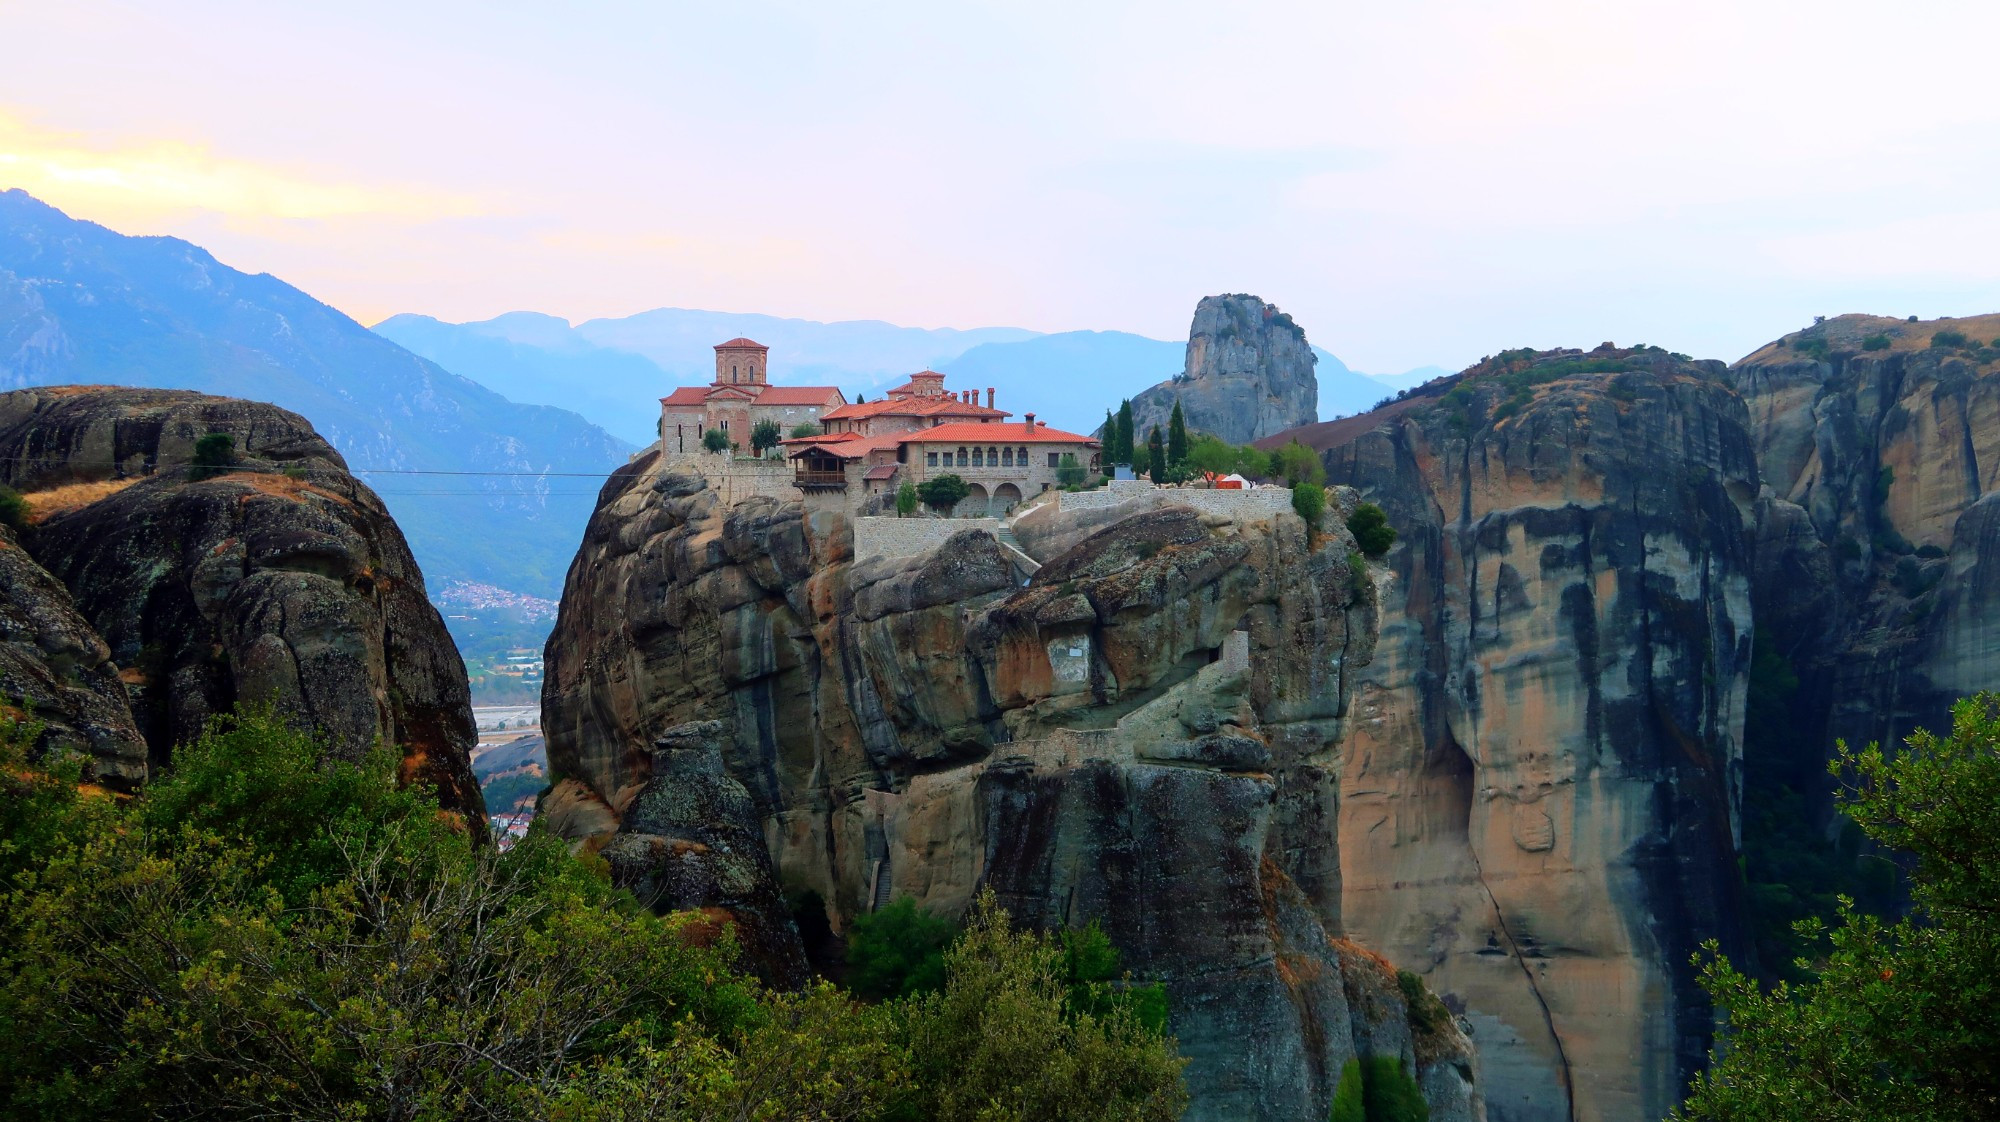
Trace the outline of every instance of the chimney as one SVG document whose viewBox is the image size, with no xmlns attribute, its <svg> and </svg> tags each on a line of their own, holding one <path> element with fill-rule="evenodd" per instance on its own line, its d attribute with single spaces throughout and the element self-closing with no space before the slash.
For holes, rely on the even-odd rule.
<svg viewBox="0 0 2000 1122">
<path fill-rule="evenodd" d="M 986 403 L 986 407 L 990 409 L 994 408 L 995 392 L 994 387 L 988 387 L 986 391 L 987 398 Z"/>
<path fill-rule="evenodd" d="M 976 394 L 976 390 L 965 390 L 961 396 L 961 400 L 967 404 L 975 404 L 974 397 Z"/>
<path fill-rule="evenodd" d="M 1031 412 L 1025 414 L 1025 425 L 1027 434 L 1032 435 L 1035 428 L 1035 414 Z"/>
</svg>

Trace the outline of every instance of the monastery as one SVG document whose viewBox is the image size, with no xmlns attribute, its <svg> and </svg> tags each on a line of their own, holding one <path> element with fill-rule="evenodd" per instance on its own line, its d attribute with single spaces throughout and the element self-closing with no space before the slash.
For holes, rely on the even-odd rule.
<svg viewBox="0 0 2000 1122">
<path fill-rule="evenodd" d="M 792 485 L 808 495 L 845 495 L 849 504 L 944 474 L 955 474 L 968 483 L 968 496 L 953 512 L 961 516 L 1003 515 L 1023 499 L 1054 487 L 1064 456 L 1071 456 L 1092 475 L 1101 474 L 1100 444 L 1091 437 L 1039 425 L 1031 412 L 1020 423 L 995 405 L 995 389 L 988 387 L 982 405 L 977 390 L 947 390 L 943 374 L 925 369 L 874 402 L 849 403 L 837 387 L 770 386 L 767 381 L 768 347 L 739 337 L 716 346 L 716 379 L 707 387 L 681 387 L 661 400 L 661 445 L 664 455 L 700 453 L 705 432 L 719 429 L 739 452 L 748 446 L 752 429 L 761 421 L 774 421 L 787 435 L 803 425 L 817 426 L 817 434 L 784 438 L 778 447 L 793 466 Z"/>
</svg>

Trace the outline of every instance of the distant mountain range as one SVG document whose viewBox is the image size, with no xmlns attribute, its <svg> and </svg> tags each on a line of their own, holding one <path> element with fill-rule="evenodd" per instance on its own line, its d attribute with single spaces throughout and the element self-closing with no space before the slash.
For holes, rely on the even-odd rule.
<svg viewBox="0 0 2000 1122">
<path fill-rule="evenodd" d="M 996 389 L 999 406 L 1019 414 L 1031 409 L 1046 423 L 1086 433 L 1101 423 L 1104 410 L 1183 370 L 1185 344 L 1114 331 L 1081 331 L 1047 334 L 1006 327 L 963 330 L 909 328 L 877 321 L 821 322 L 759 315 L 663 308 L 620 319 L 596 319 L 577 324 L 535 312 L 515 312 L 484 321 L 453 324 L 422 315 L 399 314 L 374 326 L 380 335 L 515 400 L 570 408 L 623 439 L 639 444 L 655 438 L 653 402 L 676 385 L 706 383 L 713 375 L 713 344 L 742 334 L 772 347 L 771 380 L 778 384 L 834 384 L 853 396 L 884 390 L 918 369 L 933 368 L 951 375 L 953 386 Z M 1391 379 L 1359 374 L 1317 346 L 1320 413 L 1326 419 L 1367 411 L 1388 392 L 1444 373 L 1434 367 Z"/>
<path fill-rule="evenodd" d="M 0 193 L 0 390 L 73 382 L 187 389 L 270 402 L 304 415 L 386 500 L 431 582 L 472 580 L 542 597 L 556 597 L 603 475 L 624 461 L 633 447 L 567 410 L 515 401 L 412 353 L 280 280 L 231 269 L 197 246 L 171 237 L 129 237 L 68 216 L 16 189 Z"/>
</svg>

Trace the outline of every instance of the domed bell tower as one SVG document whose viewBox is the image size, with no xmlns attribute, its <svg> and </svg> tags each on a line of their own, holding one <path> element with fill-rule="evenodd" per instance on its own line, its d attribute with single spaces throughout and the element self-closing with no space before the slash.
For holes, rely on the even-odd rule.
<svg viewBox="0 0 2000 1122">
<path fill-rule="evenodd" d="M 743 337 L 739 337 L 714 346 L 716 357 L 716 377 L 713 385 L 762 385 L 766 383 L 768 347 Z"/>
</svg>

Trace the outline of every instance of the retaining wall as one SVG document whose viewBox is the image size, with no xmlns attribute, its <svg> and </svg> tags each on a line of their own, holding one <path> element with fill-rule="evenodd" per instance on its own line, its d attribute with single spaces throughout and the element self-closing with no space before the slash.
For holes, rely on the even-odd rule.
<svg viewBox="0 0 2000 1122">
<path fill-rule="evenodd" d="M 854 519 L 854 558 L 915 556 L 933 549 L 955 534 L 967 529 L 978 529 L 997 535 L 1002 520 L 991 518 L 923 518 L 861 517 Z"/>
<path fill-rule="evenodd" d="M 1271 487 L 1237 490 L 1200 488 L 1161 488 L 1147 481 L 1113 480 L 1099 490 L 1061 493 L 1058 501 L 1062 510 L 1102 509 L 1135 499 L 1146 499 L 1161 505 L 1183 505 L 1208 514 L 1244 520 L 1254 520 L 1291 510 L 1292 493 L 1289 488 Z"/>
</svg>

